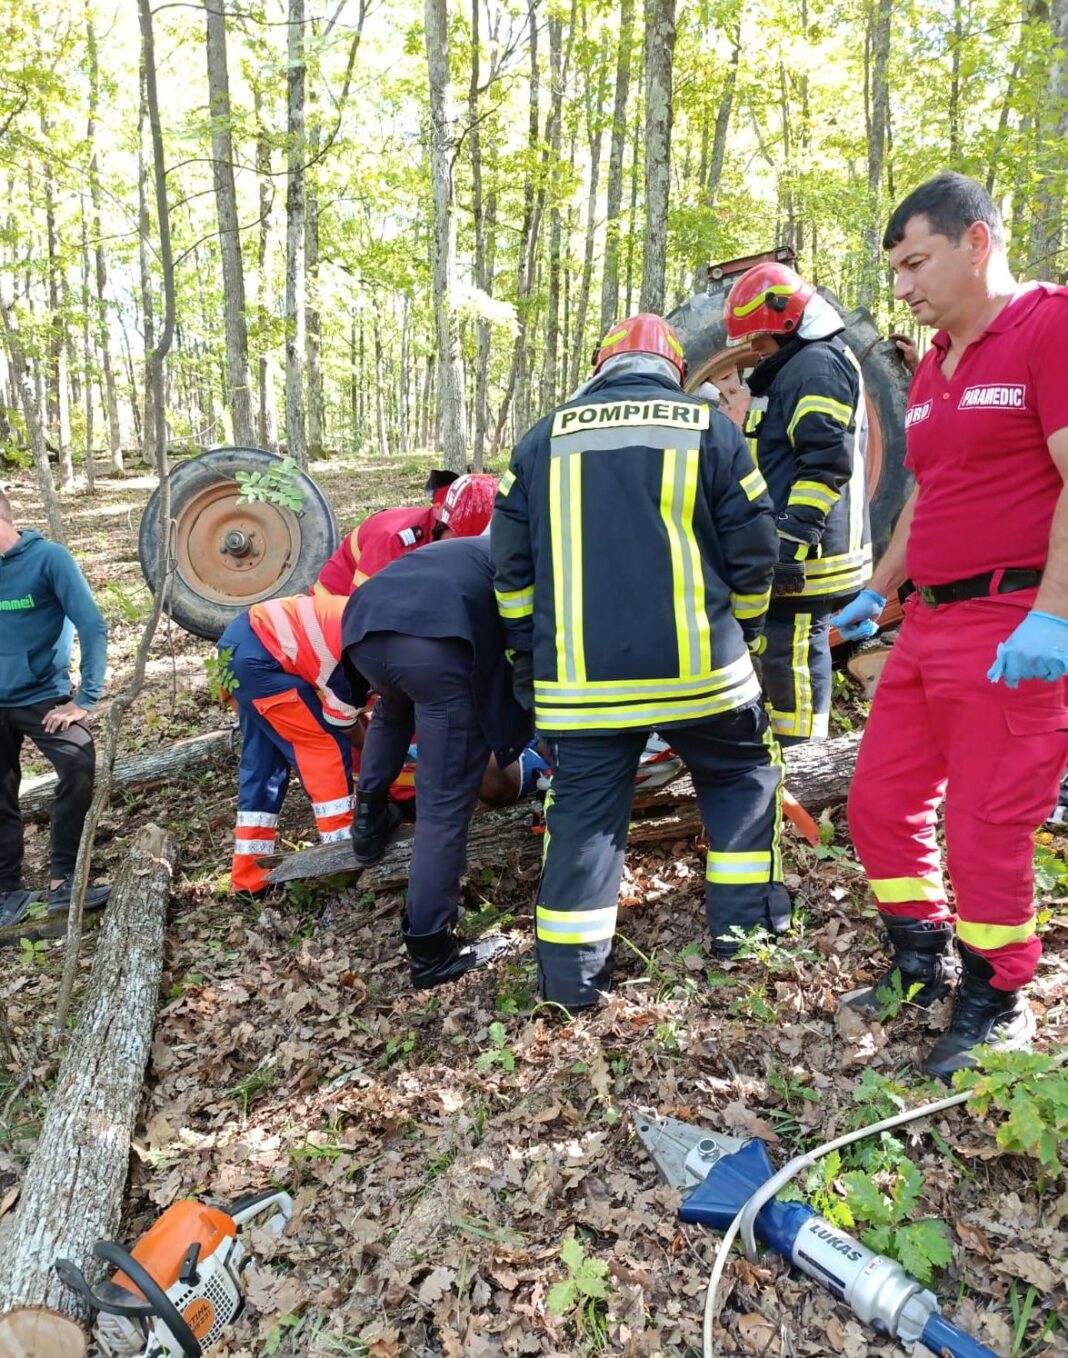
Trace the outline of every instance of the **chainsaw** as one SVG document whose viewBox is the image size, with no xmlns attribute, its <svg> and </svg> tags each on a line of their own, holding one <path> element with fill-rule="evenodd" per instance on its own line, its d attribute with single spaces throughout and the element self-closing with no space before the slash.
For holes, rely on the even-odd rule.
<svg viewBox="0 0 1068 1358">
<path fill-rule="evenodd" d="M 249 1259 L 239 1232 L 253 1221 L 278 1232 L 292 1216 L 293 1200 L 284 1192 L 269 1191 L 244 1197 L 225 1209 L 189 1199 L 174 1203 L 130 1249 L 112 1241 L 98 1241 L 93 1248 L 95 1256 L 118 1270 L 94 1292 L 75 1263 L 59 1258 L 54 1265 L 60 1280 L 97 1313 L 92 1336 L 101 1358 L 199 1358 L 218 1343 L 228 1325 L 239 1315 L 244 1303 L 240 1274 Z"/>
</svg>

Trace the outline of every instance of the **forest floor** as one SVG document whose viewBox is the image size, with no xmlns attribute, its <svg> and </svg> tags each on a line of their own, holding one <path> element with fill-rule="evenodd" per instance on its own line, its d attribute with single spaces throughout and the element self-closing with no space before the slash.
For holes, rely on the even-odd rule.
<svg viewBox="0 0 1068 1358">
<path fill-rule="evenodd" d="M 537 1002 L 531 927 L 535 882 L 504 865 L 465 884 L 466 928 L 506 927 L 514 944 L 502 961 L 436 993 L 411 992 L 399 940 L 400 896 L 364 894 L 347 879 L 297 884 L 271 908 L 238 907 L 227 893 L 236 770 L 224 767 L 199 780 L 115 797 L 100 829 L 95 875 L 113 875 L 128 839 L 148 820 L 169 826 L 180 843 L 161 1001 L 123 1224 L 129 1240 L 180 1195 L 226 1200 L 275 1184 L 294 1194 L 296 1215 L 281 1238 L 253 1231 L 247 1309 L 218 1351 L 225 1355 L 465 1356 L 701 1354 L 701 1304 L 718 1238 L 676 1220 L 677 1196 L 661 1185 L 630 1124 L 633 1110 L 650 1108 L 730 1133 L 763 1137 L 776 1164 L 841 1132 L 945 1092 L 921 1079 L 914 1064 L 947 1013 L 902 1010 L 873 1025 L 836 1015 L 836 997 L 871 977 L 881 958 L 878 929 L 839 811 L 827 817 L 830 842 L 815 851 L 787 830 L 788 883 L 796 895 L 796 932 L 728 965 L 711 958 L 703 916 L 701 848 L 689 840 L 628 855 L 616 954 L 616 991 L 600 1011 L 570 1019 Z M 1004 1154 L 995 1139 L 1000 1119 L 957 1109 L 860 1147 L 803 1185 L 825 1211 L 841 1212 L 843 1180 L 851 1170 L 884 1193 L 855 1196 L 858 1231 L 887 1211 L 886 1236 L 905 1258 L 938 1263 L 933 1282 L 948 1314 L 1003 1356 L 1038 1358 L 1068 1353 L 1068 1191 L 1033 1159 Z M 753 1265 L 736 1255 L 722 1285 L 719 1355 L 885 1355 L 901 1353 L 773 1256 Z M 65 514 L 71 544 L 111 624 L 110 690 L 124 681 L 150 600 L 137 564 L 136 529 L 152 478 L 131 474 L 69 499 Z M 142 749 L 228 723 L 228 713 L 209 704 L 202 659 L 212 648 L 173 627 L 159 632 L 144 693 L 125 724 L 125 750 Z M 1032 995 L 1045 1047 L 1068 1042 L 1065 840 L 1039 835 L 1044 955 Z M 420 499 L 426 464 L 336 461 L 314 466 L 344 528 L 376 507 Z M 0 990 L 24 1052 L 53 1004 L 64 945 L 57 940 L 0 952 Z M 0 1217 L 10 1208 L 43 1111 L 40 1094 L 27 1095 L 0 1136 Z M 314 839 L 309 807 L 298 790 L 288 797 L 281 838 L 292 846 Z M 29 473 L 6 475 L 23 526 L 42 526 Z M 28 826 L 28 866 L 33 883 L 45 877 L 46 827 Z M 863 720 L 863 706 L 844 678 L 836 698 L 836 726 Z M 27 772 L 46 770 L 28 750 Z"/>
</svg>

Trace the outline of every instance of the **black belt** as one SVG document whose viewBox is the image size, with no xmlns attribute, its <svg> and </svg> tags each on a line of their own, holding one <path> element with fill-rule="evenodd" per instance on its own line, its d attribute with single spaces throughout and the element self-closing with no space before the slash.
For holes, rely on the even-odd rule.
<svg viewBox="0 0 1068 1358">
<path fill-rule="evenodd" d="M 916 592 L 926 605 L 934 606 L 997 594 L 1003 594 L 1037 587 L 1041 579 L 1041 571 L 1034 569 L 1008 568 L 1003 570 L 991 571 L 936 586 L 917 586 L 910 580 L 906 580 L 897 593 L 902 604 L 911 593 Z"/>
</svg>

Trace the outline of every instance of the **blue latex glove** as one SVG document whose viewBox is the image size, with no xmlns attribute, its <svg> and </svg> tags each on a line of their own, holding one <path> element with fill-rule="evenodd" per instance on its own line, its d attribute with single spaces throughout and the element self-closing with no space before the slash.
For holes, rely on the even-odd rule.
<svg viewBox="0 0 1068 1358">
<path fill-rule="evenodd" d="M 995 661 L 988 672 L 988 678 L 993 684 L 1003 679 L 1007 686 L 1015 689 L 1021 680 L 1043 680 L 1052 682 L 1068 675 L 1068 619 L 1038 611 L 1031 611 L 1004 643 L 999 644 Z"/>
<path fill-rule="evenodd" d="M 871 588 L 866 588 L 859 593 L 856 598 L 830 617 L 830 622 L 838 631 L 844 641 L 860 641 L 874 636 L 878 630 L 877 621 L 886 604 L 886 599 Z"/>
</svg>

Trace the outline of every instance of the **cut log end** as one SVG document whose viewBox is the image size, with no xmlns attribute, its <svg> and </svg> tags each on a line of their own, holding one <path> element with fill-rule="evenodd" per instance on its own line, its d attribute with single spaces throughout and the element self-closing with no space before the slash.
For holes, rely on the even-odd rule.
<svg viewBox="0 0 1068 1358">
<path fill-rule="evenodd" d="M 86 1337 L 79 1325 L 69 1317 L 47 1307 L 18 1307 L 0 1317 L 0 1354 L 5 1358 L 83 1358 L 87 1351 Z"/>
</svg>

